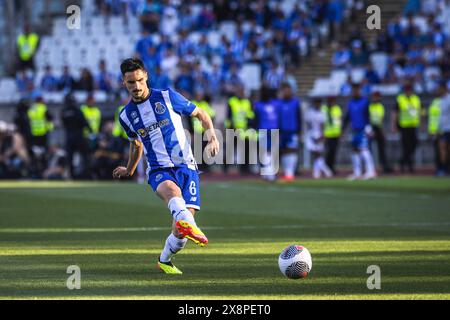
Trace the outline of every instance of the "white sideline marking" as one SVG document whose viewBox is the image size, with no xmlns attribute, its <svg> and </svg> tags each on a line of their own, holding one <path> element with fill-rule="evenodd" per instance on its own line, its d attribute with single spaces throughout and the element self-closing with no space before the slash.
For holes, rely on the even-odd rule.
<svg viewBox="0 0 450 320">
<path fill-rule="evenodd" d="M 388 227 L 392 228 L 405 227 L 429 227 L 450 226 L 450 222 L 433 223 L 419 222 L 408 223 L 394 222 L 396 223 L 380 224 L 375 223 L 347 224 L 329 224 L 307 225 L 287 225 L 261 226 L 238 226 L 224 227 L 218 226 L 202 227 L 203 230 L 245 230 L 268 229 L 304 229 L 327 228 L 349 228 L 372 227 Z M 170 227 L 142 227 L 140 228 L 26 228 L 28 229 L 20 228 L 8 228 L 0 229 L 0 233 L 94 233 L 117 232 L 141 232 L 164 231 L 170 230 Z"/>
</svg>

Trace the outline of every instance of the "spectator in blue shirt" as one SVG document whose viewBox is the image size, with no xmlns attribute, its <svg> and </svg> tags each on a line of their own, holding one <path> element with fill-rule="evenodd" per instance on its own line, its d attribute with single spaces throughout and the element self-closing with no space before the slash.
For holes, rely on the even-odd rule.
<svg viewBox="0 0 450 320">
<path fill-rule="evenodd" d="M 346 47 L 345 43 L 341 42 L 338 48 L 334 54 L 332 60 L 333 67 L 338 68 L 346 68 L 348 65 L 350 61 L 350 50 Z"/>
<path fill-rule="evenodd" d="M 149 47 L 153 46 L 153 41 L 150 33 L 145 29 L 144 29 L 142 33 L 142 36 L 138 41 L 135 48 L 135 54 L 136 54 L 138 58 L 143 59 L 143 58 L 146 54 L 148 51 Z"/>
<path fill-rule="evenodd" d="M 72 91 L 74 89 L 75 81 L 74 77 L 71 74 L 69 68 L 67 65 L 63 67 L 63 73 L 60 78 L 58 82 L 58 88 L 63 91 L 68 92 Z"/>
<path fill-rule="evenodd" d="M 366 73 L 365 77 L 367 80 L 368 84 L 372 84 L 371 85 L 380 83 L 380 78 L 376 71 L 373 68 L 372 64 L 370 63 L 369 63 L 366 69 Z"/>
<path fill-rule="evenodd" d="M 183 63 L 181 67 L 181 72 L 178 76 L 175 81 L 175 89 L 181 92 L 185 95 L 186 95 L 186 98 L 191 98 L 193 97 L 194 89 L 194 80 L 192 76 L 188 65 L 184 63 Z"/>
<path fill-rule="evenodd" d="M 33 81 L 34 81 L 32 76 L 26 73 L 28 72 L 24 71 L 19 71 L 16 76 L 16 85 L 20 94 L 23 96 L 31 92 L 32 91 L 34 86 Z"/>
<path fill-rule="evenodd" d="M 363 66 L 367 64 L 368 62 L 368 57 L 367 53 L 363 50 L 361 42 L 359 40 L 355 40 L 352 44 L 352 49 L 350 58 L 350 62 L 352 66 Z"/>
<path fill-rule="evenodd" d="M 230 68 L 229 72 L 224 73 L 224 77 L 223 81 L 224 85 L 224 90 L 226 95 L 231 95 L 235 92 L 236 92 L 237 88 L 243 86 L 243 83 L 241 78 L 239 75 L 239 70 L 237 64 L 232 64 Z"/>
<path fill-rule="evenodd" d="M 53 75 L 51 66 L 47 65 L 45 68 L 45 73 L 41 81 L 41 85 L 40 86 L 41 90 L 49 92 L 53 91 L 57 91 L 58 87 L 58 82 L 57 78 Z"/>
<path fill-rule="evenodd" d="M 219 63 L 218 65 L 217 63 L 213 65 L 213 69 L 212 70 L 208 75 L 208 88 L 206 92 L 211 96 L 220 95 L 223 93 L 223 86 L 222 88 L 223 81 L 223 77 L 220 68 Z"/>
<path fill-rule="evenodd" d="M 113 78 L 112 74 L 107 71 L 106 64 L 105 60 L 101 59 L 99 63 L 99 72 L 96 77 L 96 87 L 100 90 L 108 93 L 112 91 L 113 87 Z"/>
<path fill-rule="evenodd" d="M 151 87 L 157 89 L 165 89 L 171 87 L 171 81 L 167 75 L 161 72 L 161 69 L 159 65 L 157 65 L 154 73 L 150 75 L 150 79 Z"/>
<path fill-rule="evenodd" d="M 208 39 L 206 33 L 203 33 L 196 47 L 196 53 L 201 56 L 203 56 L 209 59 L 210 59 L 212 53 L 212 49 L 208 41 Z"/>
<path fill-rule="evenodd" d="M 150 75 L 155 72 L 156 68 L 160 63 L 161 59 L 156 47 L 151 45 L 148 49 L 147 53 L 142 57 L 142 60 L 146 68 Z"/>
</svg>

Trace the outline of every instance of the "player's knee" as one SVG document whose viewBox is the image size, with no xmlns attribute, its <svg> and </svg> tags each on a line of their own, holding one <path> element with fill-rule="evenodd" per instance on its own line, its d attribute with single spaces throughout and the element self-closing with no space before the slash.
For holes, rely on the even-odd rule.
<svg viewBox="0 0 450 320">
<path fill-rule="evenodd" d="M 165 181 L 158 186 L 157 190 L 157 194 L 164 200 L 168 203 L 172 198 L 177 197 L 181 197 L 181 192 L 179 188 L 176 184 L 171 181 Z"/>
</svg>

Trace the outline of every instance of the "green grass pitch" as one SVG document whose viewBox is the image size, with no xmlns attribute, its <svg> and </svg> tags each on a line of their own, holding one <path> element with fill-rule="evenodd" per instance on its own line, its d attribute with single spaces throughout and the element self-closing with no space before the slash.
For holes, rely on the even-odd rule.
<svg viewBox="0 0 450 320">
<path fill-rule="evenodd" d="M 155 262 L 170 231 L 170 215 L 164 204 L 154 195 L 149 186 L 126 183 L 0 182 L 0 299 L 116 299 L 407 299 L 450 299 L 450 179 L 420 178 L 403 178 L 383 178 L 373 181 L 348 182 L 343 180 L 299 181 L 293 184 L 268 184 L 258 181 L 202 182 L 202 210 L 196 219 L 211 241 L 207 247 L 200 248 L 191 243 L 175 258 L 176 265 L 185 273 L 181 276 L 166 276 L 155 269 Z M 280 273 L 277 262 L 279 253 L 289 244 L 301 244 L 309 249 L 313 258 L 312 272 L 306 280 L 289 280 Z M 67 268 L 72 264 L 81 268 L 81 290 L 67 290 Z M 367 267 L 375 264 L 381 269 L 381 290 L 367 289 Z"/>
</svg>

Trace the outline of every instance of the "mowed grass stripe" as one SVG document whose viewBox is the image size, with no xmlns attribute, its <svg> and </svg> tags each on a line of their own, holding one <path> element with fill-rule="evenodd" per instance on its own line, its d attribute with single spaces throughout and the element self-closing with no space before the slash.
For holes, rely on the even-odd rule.
<svg viewBox="0 0 450 320">
<path fill-rule="evenodd" d="M 306 240 L 300 243 L 308 247 L 313 254 L 323 253 L 344 253 L 373 252 L 387 253 L 390 252 L 410 252 L 414 254 L 421 251 L 427 251 L 450 252 L 450 239 L 448 240 L 403 241 L 340 241 L 336 240 L 330 241 L 318 241 L 310 242 Z M 15 255 L 34 255 L 59 254 L 63 255 L 70 254 L 135 254 L 160 253 L 160 244 L 148 244 L 148 248 L 132 249 L 134 248 L 114 248 L 114 243 L 111 243 L 111 248 L 98 248 L 93 244 L 88 245 L 81 247 L 69 248 L 74 244 L 68 244 L 68 248 L 61 246 L 47 245 L 46 248 L 29 246 L 25 247 L 9 247 L 0 246 L 0 256 Z M 266 242 L 260 243 L 250 242 L 228 243 L 213 243 L 204 248 L 198 248 L 194 244 L 190 243 L 183 253 L 200 254 L 261 254 L 269 252 L 279 252 L 290 243 L 274 241 L 270 243 Z"/>
<path fill-rule="evenodd" d="M 332 228 L 358 228 L 363 227 L 386 228 L 406 228 L 410 227 L 414 228 L 418 227 L 423 228 L 445 227 L 450 226 L 450 222 L 433 223 L 417 222 L 404 223 L 398 222 L 392 222 L 394 223 L 380 224 L 367 223 L 355 224 L 328 224 L 306 225 L 290 225 L 244 226 L 229 226 L 225 227 L 215 226 L 202 226 L 202 230 L 239 230 L 272 229 L 304 229 L 323 228 L 327 229 Z M 142 232 L 165 231 L 169 228 L 165 227 L 143 227 L 141 228 L 28 228 L 24 229 L 16 228 L 4 228 L 0 229 L 0 233 L 80 233 L 129 232 Z"/>
</svg>

